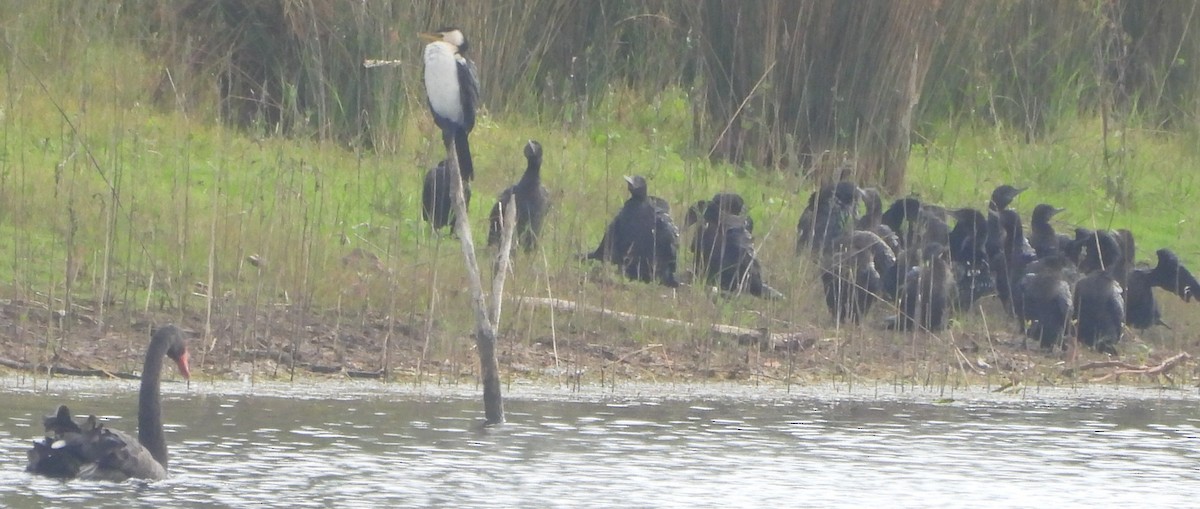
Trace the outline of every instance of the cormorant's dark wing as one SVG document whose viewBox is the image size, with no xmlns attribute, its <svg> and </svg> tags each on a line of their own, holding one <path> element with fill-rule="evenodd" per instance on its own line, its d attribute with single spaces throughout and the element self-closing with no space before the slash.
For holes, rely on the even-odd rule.
<svg viewBox="0 0 1200 509">
<path fill-rule="evenodd" d="M 1150 269 L 1136 269 L 1130 272 L 1125 290 L 1125 323 L 1133 328 L 1142 329 L 1147 329 L 1155 325 L 1162 324 L 1161 311 L 1156 301 L 1152 288 L 1152 277 Z"/>
<path fill-rule="evenodd" d="M 761 279 L 760 268 L 756 259 L 752 237 L 746 228 L 745 221 L 738 217 L 728 217 L 718 226 L 724 229 L 723 249 L 722 272 L 728 271 L 727 275 L 730 279 L 725 289 L 731 291 L 737 291 L 742 288 L 753 294 L 758 294 L 754 291 L 756 286 L 761 286 Z"/>
<path fill-rule="evenodd" d="M 1116 232 L 1122 258 L 1119 267 L 1119 281 L 1123 283 L 1128 279 L 1129 274 L 1134 268 L 1136 252 L 1136 242 L 1133 233 L 1127 229 L 1118 229 Z"/>
<path fill-rule="evenodd" d="M 1078 321 L 1076 326 L 1078 338 L 1084 343 L 1105 352 L 1115 352 L 1114 345 L 1120 340 L 1125 316 L 1124 300 L 1121 288 L 1108 272 L 1094 272 L 1078 282 L 1075 287 L 1073 312 Z"/>
<path fill-rule="evenodd" d="M 669 214 L 670 210 L 670 204 L 664 199 L 660 197 L 656 196 L 648 196 L 647 198 L 650 204 L 659 212 Z"/>
<path fill-rule="evenodd" d="M 1023 316 L 1035 322 L 1027 332 L 1029 337 L 1039 340 L 1041 348 L 1047 350 L 1060 346 L 1065 328 L 1071 315 L 1074 302 L 1071 285 L 1058 274 L 1040 273 L 1023 282 Z"/>
<path fill-rule="evenodd" d="M 585 257 L 587 259 L 616 262 L 613 252 L 615 252 L 613 244 L 616 242 L 618 234 L 618 225 L 617 221 L 619 218 L 614 218 L 608 225 L 597 248 Z"/>
<path fill-rule="evenodd" d="M 475 116 L 480 100 L 480 86 L 477 69 L 473 61 L 460 55 L 456 55 L 460 92 L 463 108 L 464 126 L 467 131 L 472 130 L 475 122 Z"/>
<path fill-rule="evenodd" d="M 1157 250 L 1158 264 L 1152 271 L 1154 285 L 1173 292 L 1186 302 L 1190 302 L 1192 298 L 1200 298 L 1200 284 L 1187 268 L 1181 264 L 1177 256 L 1169 249 L 1164 248 Z"/>
<path fill-rule="evenodd" d="M 705 209 L 708 207 L 708 200 L 699 200 L 688 208 L 685 214 L 684 228 L 687 228 L 694 224 L 701 222 L 704 218 L 703 217 Z"/>
<path fill-rule="evenodd" d="M 796 254 L 801 254 L 811 244 L 815 225 L 815 209 L 818 198 L 819 190 L 813 192 L 808 199 L 807 205 L 803 210 L 798 221 L 797 228 L 797 235 Z"/>
<path fill-rule="evenodd" d="M 679 244 L 679 233 L 667 211 L 656 206 L 654 231 L 655 239 L 655 264 L 659 279 L 669 286 L 677 286 L 678 284 L 675 278 Z"/>
<path fill-rule="evenodd" d="M 784 295 L 766 284 L 763 279 L 761 264 L 757 259 L 751 232 L 751 223 L 748 218 L 736 216 L 730 216 L 730 226 L 726 231 L 726 252 L 725 263 L 737 263 L 736 275 L 738 287 L 742 288 L 751 294 L 760 297 L 770 299 L 783 299 Z"/>
</svg>

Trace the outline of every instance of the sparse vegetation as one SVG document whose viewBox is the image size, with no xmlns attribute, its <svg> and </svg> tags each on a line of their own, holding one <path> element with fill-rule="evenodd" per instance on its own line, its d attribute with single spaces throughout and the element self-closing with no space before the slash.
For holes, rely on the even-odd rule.
<svg viewBox="0 0 1200 509">
<path fill-rule="evenodd" d="M 709 151 L 732 113 L 716 111 L 700 54 L 687 48 L 698 39 L 705 14 L 696 2 L 600 2 L 575 8 L 564 2 L 435 4 L 386 8 L 359 1 L 343 12 L 316 12 L 307 2 L 213 2 L 202 15 L 228 20 L 219 10 L 241 5 L 278 6 L 260 13 L 276 22 L 258 36 L 278 36 L 289 57 L 268 63 L 238 53 L 268 47 L 206 44 L 203 28 L 168 30 L 185 11 L 209 2 L 29 2 L 0 7 L 3 40 L 0 113 L 0 298 L 4 298 L 5 351 L 33 362 L 61 360 L 145 336 L 122 333 L 152 321 L 176 321 L 201 332 L 210 373 L 239 372 L 258 358 L 280 367 L 303 361 L 415 377 L 472 372 L 468 354 L 471 313 L 455 239 L 434 237 L 419 217 L 420 178 L 443 154 L 420 95 L 417 29 L 458 22 L 475 40 L 488 110 L 471 135 L 476 164 L 475 237 L 482 238 L 493 196 L 521 174 L 525 140 L 538 139 L 545 149 L 544 179 L 554 201 L 537 252 L 517 255 L 507 289 L 514 297 L 552 297 L 687 322 L 806 332 L 797 349 L 758 351 L 732 339 L 656 322 L 627 322 L 585 312 L 564 313 L 510 301 L 499 350 L 515 372 L 670 377 L 753 375 L 928 380 L 1018 377 L 1036 367 L 1052 373 L 1054 360 L 1032 353 L 995 353 L 1018 341 L 998 307 L 959 317 L 940 336 L 884 332 L 873 326 L 887 310 L 874 311 L 864 328 L 834 330 L 817 292 L 813 264 L 793 255 L 796 220 L 827 159 L 777 157 L 781 144 L 799 135 L 805 121 L 782 122 L 776 117 L 806 85 L 768 79 L 739 116 L 745 157 Z M 1040 201 L 1064 206 L 1063 222 L 1135 230 L 1144 260 L 1159 246 L 1170 246 L 1194 267 L 1200 265 L 1199 212 L 1190 205 L 1200 191 L 1197 113 L 1192 62 L 1200 58 L 1195 29 L 1156 43 L 1175 48 L 1174 58 L 1140 59 L 1138 85 L 1131 75 L 1118 91 L 1104 79 L 1109 46 L 1090 52 L 1105 36 L 1106 2 L 1071 4 L 960 2 L 943 9 L 976 9 L 971 17 L 953 12 L 915 13 L 983 23 L 987 15 L 1006 22 L 985 26 L 946 25 L 935 47 L 913 122 L 903 190 L 952 206 L 984 203 L 993 185 L 1006 182 L 1032 186 L 1016 203 L 1024 216 Z M 789 299 L 717 298 L 697 285 L 676 291 L 624 280 L 609 267 L 580 263 L 626 195 L 622 174 L 646 175 L 651 193 L 668 199 L 679 221 L 687 204 L 729 188 L 746 197 L 766 278 Z M 1135 361 L 1197 350 L 1195 305 L 1162 298 L 1171 329 L 1158 328 L 1119 347 Z M 837 134 L 808 148 L 873 165 L 858 176 L 888 185 L 877 152 L 856 152 L 857 140 L 838 116 Z M 1013 28 L 1043 15 L 1078 21 L 1063 35 Z M 278 88 L 257 97 L 221 79 L 234 74 Z M 1195 24 L 1185 2 L 1161 2 L 1169 22 Z M 400 66 L 363 70 L 363 58 L 398 58 Z M 1056 64 L 1028 61 L 1035 49 L 1055 46 Z M 761 62 L 745 71 L 751 87 L 767 68 Z M 863 101 L 881 84 L 862 74 Z M 632 352 L 652 360 L 640 367 L 625 364 Z M 248 25 L 222 21 L 231 32 L 253 33 Z M 885 123 L 893 119 L 881 110 L 862 119 Z M 737 109 L 749 90 L 725 97 Z M 735 4 L 708 3 L 704 9 L 736 10 Z"/>
</svg>

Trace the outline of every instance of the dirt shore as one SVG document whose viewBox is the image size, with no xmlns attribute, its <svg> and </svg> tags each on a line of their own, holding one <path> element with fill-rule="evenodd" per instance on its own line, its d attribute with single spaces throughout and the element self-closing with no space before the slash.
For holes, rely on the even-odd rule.
<svg viewBox="0 0 1200 509">
<path fill-rule="evenodd" d="M 778 333 L 740 329 L 699 331 L 693 341 L 642 342 L 616 339 L 623 335 L 577 327 L 564 327 L 552 337 L 521 338 L 511 332 L 503 334 L 497 349 L 503 375 L 510 379 L 575 379 L 592 382 L 615 378 L 658 382 L 724 380 L 770 383 L 806 383 L 847 379 L 933 385 L 1039 386 L 1114 381 L 1125 384 L 1194 386 L 1199 379 L 1196 364 L 1172 351 L 1136 355 L 1150 350 L 1136 334 L 1123 341 L 1120 360 L 1079 347 L 1051 354 L 1024 347 L 1013 333 L 902 334 L 868 328 L 828 330 L 815 327 Z M 176 322 L 190 332 L 193 375 L 218 379 L 324 377 L 471 379 L 477 372 L 477 360 L 467 325 L 459 338 L 445 338 L 436 345 L 425 342 L 424 326 L 383 317 L 345 318 L 283 309 L 267 314 L 228 309 L 208 319 L 199 312 L 185 315 L 109 312 L 101 324 L 94 305 L 77 303 L 71 315 L 32 301 L 10 300 L 0 306 L 0 371 L 52 370 L 65 375 L 98 376 L 132 376 L 140 372 L 147 332 L 157 324 Z M 576 313 L 594 313 L 595 309 L 579 309 Z"/>
</svg>

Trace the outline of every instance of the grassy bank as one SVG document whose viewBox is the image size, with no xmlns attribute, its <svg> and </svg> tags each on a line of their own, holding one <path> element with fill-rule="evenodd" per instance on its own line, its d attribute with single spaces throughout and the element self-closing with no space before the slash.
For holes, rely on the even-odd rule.
<svg viewBox="0 0 1200 509">
<path fill-rule="evenodd" d="M 0 143 L 0 297 L 10 301 L 8 351 L 43 362 L 59 351 L 86 351 L 117 328 L 134 332 L 148 322 L 177 321 L 201 332 L 212 373 L 233 372 L 249 352 L 267 352 L 272 359 L 299 358 L 414 374 L 459 362 L 469 372 L 471 316 L 457 240 L 433 235 L 419 217 L 421 176 L 442 156 L 433 122 L 423 114 L 379 128 L 393 144 L 369 150 L 341 143 L 273 136 L 269 125 L 245 131 L 223 127 L 214 108 L 158 108 L 150 100 L 159 84 L 157 68 L 134 46 L 97 41 L 50 59 L 25 45 L 4 70 Z M 514 297 L 551 297 L 706 326 L 714 323 L 805 333 L 803 349 L 759 352 L 733 340 L 666 323 L 624 321 L 587 312 L 565 313 L 512 301 L 505 310 L 501 352 L 535 373 L 546 364 L 602 372 L 630 355 L 652 358 L 651 364 L 728 377 L 797 361 L 805 375 L 916 379 L 974 376 L 961 359 L 1002 359 L 984 374 L 1021 376 L 1033 367 L 1053 367 L 1058 359 L 1032 354 L 995 355 L 1021 343 L 994 302 L 985 302 L 986 313 L 963 316 L 939 336 L 878 331 L 879 311 L 864 328 L 833 330 L 810 261 L 794 256 L 795 224 L 813 184 L 799 175 L 712 163 L 690 140 L 691 100 L 684 91 L 670 88 L 649 102 L 615 84 L 592 106 L 554 122 L 516 113 L 484 117 L 471 136 L 478 176 L 471 210 L 476 240 L 485 238 L 484 218 L 497 192 L 520 177 L 524 140 L 537 139 L 546 147 L 544 176 L 554 202 L 540 252 L 518 256 L 508 288 Z M 1021 132 L 981 123 L 940 124 L 920 133 L 907 168 L 911 193 L 951 206 L 983 206 L 990 189 L 1003 182 L 1032 187 L 1016 203 L 1024 216 L 1041 201 L 1069 208 L 1060 220 L 1091 227 L 1131 228 L 1138 236 L 1141 259 L 1151 259 L 1156 248 L 1169 245 L 1192 267 L 1200 266 L 1199 211 L 1189 206 L 1200 190 L 1195 171 L 1200 155 L 1195 135 L 1102 128 L 1100 120 L 1084 115 L 1044 139 L 1028 143 Z M 621 175 L 644 174 L 652 192 L 670 201 L 678 222 L 687 204 L 723 189 L 742 193 L 756 222 L 756 240 L 770 283 L 790 298 L 782 302 L 716 297 L 697 284 L 677 291 L 623 280 L 611 268 L 578 262 L 576 255 L 593 248 L 626 195 Z M 1135 360 L 1197 348 L 1195 306 L 1161 295 L 1170 329 L 1159 328 L 1122 344 L 1123 352 Z M 423 111 L 423 100 L 409 95 L 408 110 Z M 660 371 L 628 367 L 628 377 Z"/>
</svg>

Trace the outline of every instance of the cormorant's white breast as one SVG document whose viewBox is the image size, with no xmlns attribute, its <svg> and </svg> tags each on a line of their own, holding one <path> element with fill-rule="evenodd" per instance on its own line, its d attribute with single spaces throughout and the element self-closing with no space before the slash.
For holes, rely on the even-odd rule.
<svg viewBox="0 0 1200 509">
<path fill-rule="evenodd" d="M 422 38 L 429 41 L 424 50 L 425 84 L 428 102 L 437 123 L 443 130 L 454 128 L 469 131 L 473 128 L 478 92 L 478 84 L 474 64 L 463 55 L 467 45 L 466 39 L 459 29 L 446 29 L 433 33 L 422 33 Z"/>
</svg>

